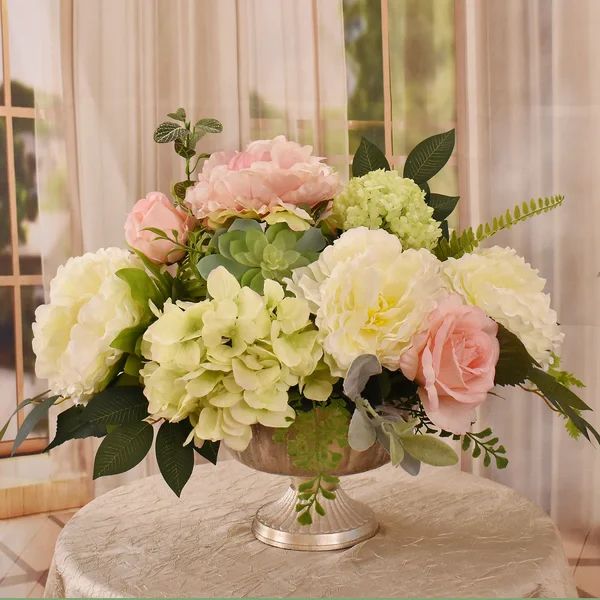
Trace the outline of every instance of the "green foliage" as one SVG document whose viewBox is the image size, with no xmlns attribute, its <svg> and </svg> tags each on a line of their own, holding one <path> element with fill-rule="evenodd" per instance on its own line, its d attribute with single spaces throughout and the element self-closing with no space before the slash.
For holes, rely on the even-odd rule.
<svg viewBox="0 0 600 600">
<path fill-rule="evenodd" d="M 462 448 L 464 452 L 471 448 L 473 458 L 483 457 L 484 466 L 488 467 L 491 463 L 492 458 L 495 460 L 496 468 L 503 469 L 508 465 L 508 458 L 505 456 L 506 450 L 503 445 L 498 445 L 499 439 L 495 437 L 490 427 L 478 433 L 467 432 L 462 437 Z"/>
<path fill-rule="evenodd" d="M 517 205 L 512 212 L 508 209 L 505 213 L 493 219 L 491 223 L 479 225 L 475 231 L 470 227 L 464 230 L 459 234 L 452 232 L 449 240 L 441 238 L 435 251 L 436 256 L 441 260 L 445 260 L 450 257 L 457 258 L 474 250 L 482 241 L 491 237 L 500 231 L 511 227 L 532 217 L 549 211 L 562 205 L 565 196 L 556 195 L 536 200 L 532 199 L 529 203 L 525 202 L 521 205 Z"/>
<path fill-rule="evenodd" d="M 85 415 L 85 407 L 82 405 L 74 405 L 57 415 L 57 420 L 56 435 L 50 444 L 46 447 L 45 451 L 48 451 L 72 439 L 80 439 L 90 437 L 104 437 L 107 433 L 107 427 L 105 423 L 92 422 L 88 421 Z"/>
<path fill-rule="evenodd" d="M 408 453 L 418 461 L 435 466 L 447 466 L 456 464 L 459 458 L 453 448 L 435 436 L 428 434 L 414 434 L 406 432 L 397 436 L 404 451 Z M 400 463 L 404 457 L 403 455 L 397 463 Z"/>
<path fill-rule="evenodd" d="M 390 170 L 390 166 L 383 152 L 374 144 L 363 136 L 359 145 L 355 153 L 352 164 L 352 173 L 353 177 L 360 177 L 371 171 L 381 169 L 386 170 Z"/>
<path fill-rule="evenodd" d="M 590 436 L 594 437 L 599 444 L 600 442 L 600 434 L 585 418 L 581 416 L 581 412 L 592 410 L 589 406 L 578 397 L 575 393 L 555 379 L 552 375 L 534 366 L 528 374 L 529 381 L 535 385 L 539 394 L 543 396 L 554 410 L 558 412 L 570 422 L 570 427 L 579 431 L 586 439 L 590 440 Z"/>
<path fill-rule="evenodd" d="M 296 418 L 289 428 L 276 430 L 273 436 L 274 441 L 286 444 L 288 453 L 294 466 L 308 473 L 314 473 L 315 477 L 303 485 L 299 495 L 299 501 L 296 509 L 299 513 L 298 521 L 303 524 L 309 524 L 313 521 L 310 513 L 313 507 L 318 514 L 324 514 L 324 510 L 318 501 L 319 496 L 329 500 L 335 497 L 334 488 L 339 479 L 332 474 L 340 463 L 342 456 L 339 450 L 347 446 L 348 428 L 350 415 L 343 401 L 334 399 L 324 406 L 313 404 L 312 410 L 297 413 Z"/>
<path fill-rule="evenodd" d="M 197 446 L 193 445 L 193 449 L 201 456 L 206 459 L 215 466 L 217 464 L 218 454 L 220 445 L 220 441 L 213 442 L 209 440 L 205 440 L 202 447 L 198 448 Z"/>
<path fill-rule="evenodd" d="M 50 408 L 60 397 L 55 395 L 50 397 L 26 403 L 29 404 L 33 403 L 34 407 L 25 418 L 21 426 L 18 431 L 14 441 L 11 453 L 13 455 L 22 443 L 41 420 L 47 417 L 48 412 Z M 4 436 L 7 426 L 3 429 L 2 433 Z M 23 402 L 20 406 L 26 406 Z"/>
<path fill-rule="evenodd" d="M 174 184 L 173 194 L 177 202 L 184 200 L 186 188 L 193 184 L 191 176 L 198 166 L 199 161 L 210 156 L 208 153 L 197 154 L 196 149 L 197 144 L 201 138 L 208 134 L 221 132 L 224 128 L 219 121 L 213 118 L 200 119 L 192 126 L 191 121 L 187 120 L 186 111 L 180 107 L 174 112 L 167 114 L 173 121 L 165 121 L 156 128 L 154 134 L 154 141 L 158 143 L 174 143 L 174 151 L 185 160 L 185 168 L 186 180 Z M 191 160 L 195 157 L 197 158 L 192 166 Z"/>
<path fill-rule="evenodd" d="M 31 404 L 38 404 L 42 402 L 50 391 L 45 391 L 37 396 L 23 400 L 14 410 L 9 416 L 4 426 L 0 430 L 0 440 L 1 442 L 11 422 L 13 417 L 20 411 Z"/>
<path fill-rule="evenodd" d="M 426 199 L 427 204 L 434 209 L 433 216 L 434 219 L 440 222 L 444 222 L 454 210 L 460 198 L 457 196 L 450 196 L 434 193 L 429 193 Z"/>
<path fill-rule="evenodd" d="M 163 422 L 156 436 L 155 450 L 158 467 L 165 481 L 178 497 L 192 474 L 194 463 L 193 443 L 184 445 L 191 428 L 189 422 L 185 420 L 177 423 Z"/>
<path fill-rule="evenodd" d="M 286 223 L 279 223 L 269 226 L 263 231 L 259 223 L 248 219 L 236 219 L 227 231 L 215 236 L 214 241 L 217 253 L 203 257 L 196 264 L 200 274 L 205 280 L 212 270 L 222 265 L 242 283 L 262 294 L 265 279 L 273 279 L 281 282 L 283 278 L 291 275 L 292 269 L 307 265 L 317 259 L 319 251 L 325 247 L 326 241 L 319 229 L 313 228 L 299 232 L 291 230 Z"/>
<path fill-rule="evenodd" d="M 114 385 L 93 396 L 86 405 L 77 405 L 69 408 L 58 415 L 56 435 L 54 439 L 45 450 L 49 450 L 60 445 L 69 440 L 91 437 L 104 437 L 110 429 L 118 426 L 138 423 L 148 416 L 148 402 L 144 396 L 142 388 L 135 385 Z"/>
<path fill-rule="evenodd" d="M 112 386 L 93 396 L 85 407 L 82 418 L 91 424 L 116 425 L 132 424 L 140 421 L 148 416 L 148 402 L 143 393 L 143 388 L 136 386 Z"/>
<path fill-rule="evenodd" d="M 142 325 L 133 326 L 122 330 L 114 340 L 110 344 L 111 347 L 129 353 L 134 353 L 139 339 L 147 329 L 147 324 L 140 324 Z"/>
<path fill-rule="evenodd" d="M 206 298 L 206 282 L 198 270 L 198 264 L 201 259 L 213 253 L 215 249 L 212 244 L 213 236 L 210 232 L 198 229 L 189 233 L 187 243 L 185 256 L 178 264 L 176 281 L 179 282 L 180 288 L 177 295 L 179 299 L 193 301 L 198 301 Z"/>
<path fill-rule="evenodd" d="M 146 271 L 138 268 L 125 268 L 117 271 L 116 275 L 128 284 L 133 299 L 148 315 L 149 309 L 148 301 L 152 301 L 155 306 L 161 308 L 168 296 L 163 295 L 153 279 Z"/>
<path fill-rule="evenodd" d="M 507 329 L 502 325 L 498 323 L 498 331 L 497 338 L 499 342 L 500 350 L 499 359 L 496 366 L 494 384 L 502 386 L 509 386 L 521 384 L 526 381 L 529 372 L 534 362 L 523 344 L 518 337 Z"/>
<path fill-rule="evenodd" d="M 140 421 L 119 426 L 108 434 L 101 443 L 97 451 L 94 464 L 93 475 L 94 479 L 104 476 L 118 474 L 129 470 L 137 465 L 146 455 L 151 447 L 153 439 L 153 427 L 144 421 Z"/>
<path fill-rule="evenodd" d="M 455 130 L 453 129 L 446 132 L 434 135 L 420 142 L 408 155 L 404 167 L 403 176 L 412 179 L 417 183 L 421 183 L 426 182 L 436 175 L 447 162 L 453 152 L 455 141 Z"/>
<path fill-rule="evenodd" d="M 570 388 L 574 387 L 578 388 L 582 388 L 586 387 L 585 384 L 572 373 L 564 370 L 560 370 L 560 357 L 553 353 L 552 356 L 552 364 L 548 369 L 548 373 L 563 386 Z"/>
<path fill-rule="evenodd" d="M 311 513 L 312 509 L 320 516 L 324 516 L 326 513 L 325 509 L 319 500 L 319 497 L 328 500 L 332 500 L 336 498 L 335 490 L 339 483 L 339 478 L 331 475 L 321 474 L 316 477 L 308 480 L 299 485 L 298 490 L 298 501 L 295 508 L 298 515 L 297 519 L 300 524 L 304 525 L 308 525 L 312 524 L 313 520 Z"/>
</svg>

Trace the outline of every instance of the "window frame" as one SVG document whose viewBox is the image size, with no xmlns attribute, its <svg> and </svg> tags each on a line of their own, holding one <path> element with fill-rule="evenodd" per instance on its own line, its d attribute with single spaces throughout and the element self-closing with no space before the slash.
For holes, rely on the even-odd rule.
<svg viewBox="0 0 600 600">
<path fill-rule="evenodd" d="M 0 106 L 0 117 L 5 119 L 6 127 L 6 140 L 0 140 L 0 143 L 6 143 L 6 162 L 8 190 L 9 222 L 10 226 L 12 275 L 0 275 L 0 288 L 11 288 L 13 300 L 13 325 L 15 349 L 15 364 L 16 406 L 24 400 L 25 381 L 24 374 L 24 353 L 22 319 L 23 310 L 22 301 L 22 288 L 28 286 L 43 286 L 43 275 L 21 275 L 18 229 L 13 119 L 18 118 L 36 120 L 36 108 L 12 106 L 12 99 L 10 57 L 10 47 L 7 0 L 0 0 L 0 25 L 2 36 L 1 54 L 4 91 L 4 104 Z M 30 437 L 24 441 L 15 454 L 21 455 L 41 453 L 48 444 L 48 433 L 43 436 Z M 0 459 L 11 455 L 13 440 L 0 441 Z M 21 426 L 25 417 L 23 411 L 19 411 L 17 418 L 17 427 Z"/>
</svg>

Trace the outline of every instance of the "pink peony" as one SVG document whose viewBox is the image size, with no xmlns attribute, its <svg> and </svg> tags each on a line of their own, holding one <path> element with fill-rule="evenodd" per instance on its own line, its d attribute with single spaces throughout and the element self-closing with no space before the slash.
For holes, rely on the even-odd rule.
<svg viewBox="0 0 600 600">
<path fill-rule="evenodd" d="M 211 217 L 212 222 L 221 213 L 233 214 L 247 212 L 254 213 L 258 216 L 264 216 L 282 207 L 297 213 L 297 207 L 304 205 L 312 208 L 320 203 L 331 199 L 340 189 L 339 176 L 318 157 L 312 155 L 312 146 L 300 146 L 280 135 L 272 140 L 260 140 L 250 143 L 244 151 L 215 152 L 206 162 L 195 186 L 188 188 L 186 199 L 196 217 L 200 219 Z"/>
<path fill-rule="evenodd" d="M 146 229 L 150 227 L 161 229 L 170 238 L 174 237 L 173 231 L 177 231 L 177 240 L 181 243 L 186 243 L 188 232 L 193 225 L 194 219 L 180 208 L 176 208 L 166 196 L 159 192 L 150 192 L 146 197 L 137 201 L 127 218 L 125 224 L 125 235 L 127 243 L 133 248 L 138 250 L 157 263 L 174 263 L 183 256 L 184 252 L 173 243 L 167 240 L 156 239 L 157 234 Z"/>
<path fill-rule="evenodd" d="M 494 384 L 495 369 L 499 356 L 499 344 L 496 336 L 498 325 L 479 308 L 465 305 L 458 295 L 450 295 L 443 300 L 428 317 L 428 330 L 416 335 L 412 347 L 401 356 L 400 367 L 405 376 L 419 384 L 419 395 L 428 416 L 434 424 L 445 430 L 460 434 L 467 431 L 474 417 L 474 409 L 485 401 L 488 393 Z"/>
</svg>

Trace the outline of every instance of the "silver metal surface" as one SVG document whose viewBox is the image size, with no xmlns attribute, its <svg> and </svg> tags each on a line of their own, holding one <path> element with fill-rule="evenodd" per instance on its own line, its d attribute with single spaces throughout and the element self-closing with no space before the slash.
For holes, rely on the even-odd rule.
<svg viewBox="0 0 600 600">
<path fill-rule="evenodd" d="M 247 448 L 242 452 L 232 452 L 233 456 L 241 463 L 256 470 L 267 473 L 297 477 L 313 477 L 317 474 L 299 469 L 293 465 L 285 444 L 273 441 L 273 434 L 278 430 L 260 425 L 253 425 L 252 430 L 253 436 Z M 364 452 L 355 451 L 348 446 L 341 448 L 335 445 L 331 448 L 342 455 L 339 465 L 332 475 L 342 476 L 360 473 L 375 469 L 388 463 L 390 459 L 389 454 L 379 443 L 376 443 Z"/>
<path fill-rule="evenodd" d="M 238 461 L 256 470 L 274 474 L 292 476 L 292 484 L 281 498 L 262 506 L 257 512 L 253 521 L 252 530 L 256 538 L 263 543 L 280 548 L 310 551 L 325 551 L 350 547 L 375 535 L 378 531 L 379 525 L 372 510 L 364 504 L 352 499 L 339 487 L 335 490 L 336 496 L 334 500 L 319 499 L 325 510 L 324 517 L 311 510 L 313 521 L 309 526 L 298 523 L 296 507 L 298 496 L 297 488 L 302 482 L 317 475 L 297 468 L 292 464 L 285 444 L 274 442 L 272 438 L 276 430 L 255 424 L 251 442 L 245 451 L 232 453 Z M 389 455 L 381 445 L 375 444 L 365 452 L 358 452 L 348 448 L 335 448 L 342 456 L 339 466 L 333 474 L 339 476 L 350 475 L 375 469 L 389 462 Z"/>
</svg>

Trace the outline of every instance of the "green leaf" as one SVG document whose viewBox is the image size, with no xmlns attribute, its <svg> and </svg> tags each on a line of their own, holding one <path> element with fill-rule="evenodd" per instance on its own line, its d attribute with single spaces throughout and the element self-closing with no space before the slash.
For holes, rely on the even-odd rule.
<svg viewBox="0 0 600 600">
<path fill-rule="evenodd" d="M 151 448 L 153 439 L 153 427 L 144 421 L 122 425 L 107 435 L 98 448 L 95 459 L 93 473 L 93 478 L 117 474 L 127 471 L 139 464 Z"/>
<path fill-rule="evenodd" d="M 462 440 L 462 449 L 463 451 L 467 451 L 469 448 L 471 442 L 471 438 L 468 436 L 464 436 Z"/>
<path fill-rule="evenodd" d="M 502 456 L 495 456 L 496 466 L 499 469 L 503 469 L 507 467 L 508 463 L 509 462 L 507 458 Z"/>
<path fill-rule="evenodd" d="M 145 310 L 149 310 L 148 303 L 149 298 L 157 307 L 162 307 L 163 299 L 161 295 L 153 281 L 150 277 L 144 270 L 136 268 L 124 268 L 116 272 L 117 276 L 128 284 L 133 300 L 139 304 Z"/>
<path fill-rule="evenodd" d="M 317 501 L 315 501 L 314 508 L 315 506 L 315 510 L 320 516 L 324 516 L 325 515 L 325 511 L 321 504 Z"/>
<path fill-rule="evenodd" d="M 304 233 L 295 245 L 296 251 L 300 253 L 313 252 L 319 252 L 324 249 L 327 244 L 327 240 L 319 228 L 312 227 L 307 230 Z"/>
<path fill-rule="evenodd" d="M 575 410 L 581 411 L 592 410 L 587 404 L 568 388 L 557 381 L 548 373 L 534 366 L 528 374 L 528 379 L 537 386 L 537 387 L 547 399 L 556 402 L 562 407 L 569 407 Z"/>
<path fill-rule="evenodd" d="M 496 385 L 505 386 L 517 385 L 523 383 L 526 379 L 534 361 L 519 338 L 502 325 L 498 323 L 498 331 L 497 336 L 500 347 L 500 352 L 498 361 L 496 365 L 495 377 L 494 381 Z"/>
<path fill-rule="evenodd" d="M 160 471 L 165 481 L 178 497 L 192 474 L 194 462 L 193 444 L 184 445 L 191 427 L 188 420 L 175 423 L 163 422 L 157 434 L 155 448 L 157 463 Z"/>
<path fill-rule="evenodd" d="M 74 405 L 59 414 L 57 418 L 56 436 L 43 452 L 46 452 L 72 439 L 80 439 L 90 437 L 103 437 L 108 433 L 105 425 L 101 423 L 92 423 L 83 417 L 85 411 L 85 407 L 81 405 Z"/>
<path fill-rule="evenodd" d="M 376 432 L 375 428 L 367 416 L 360 409 L 355 409 L 350 422 L 348 433 L 348 442 L 350 447 L 356 451 L 363 452 L 372 446 L 376 440 Z"/>
<path fill-rule="evenodd" d="M 148 416 L 148 402 L 143 393 L 143 388 L 136 386 L 114 386 L 108 388 L 92 397 L 85 408 L 82 418 L 93 424 L 103 424 L 124 425 L 139 422 Z"/>
<path fill-rule="evenodd" d="M 191 159 L 196 153 L 194 149 L 189 147 L 181 138 L 177 138 L 174 143 L 174 148 L 176 153 L 185 159 Z"/>
<path fill-rule="evenodd" d="M 34 403 L 39 401 L 41 397 L 47 393 L 46 391 L 44 394 L 31 398 L 26 399 L 21 402 L 15 409 L 8 418 L 7 421 L 0 431 L 0 440 L 1 442 L 7 431 L 13 417 L 16 414 L 21 410 L 30 404 Z"/>
<path fill-rule="evenodd" d="M 301 513 L 298 517 L 297 520 L 300 524 L 304 525 L 308 525 L 312 524 L 312 518 L 309 511 L 307 509 L 306 511 Z"/>
<path fill-rule="evenodd" d="M 137 355 L 133 354 L 129 354 L 125 362 L 123 369 L 124 373 L 133 377 L 139 378 L 139 372 L 142 367 L 142 361 Z"/>
<path fill-rule="evenodd" d="M 434 175 L 438 173 L 448 160 L 453 152 L 455 141 L 455 130 L 453 129 L 446 132 L 432 136 L 419 143 L 409 154 L 404 167 L 403 176 L 412 179 L 417 183 L 422 183 L 431 179 Z"/>
<path fill-rule="evenodd" d="M 215 466 L 217 464 L 218 454 L 219 449 L 220 445 L 220 441 L 213 442 L 209 440 L 205 440 L 201 448 L 199 448 L 194 445 L 193 448 L 197 453 L 206 459 Z"/>
<path fill-rule="evenodd" d="M 433 435 L 425 434 L 406 434 L 400 437 L 404 450 L 421 462 L 435 466 L 447 466 L 456 464 L 458 461 L 458 456 L 452 447 Z"/>
<path fill-rule="evenodd" d="M 353 177 L 360 177 L 371 171 L 381 169 L 386 170 L 390 170 L 390 166 L 383 152 L 374 144 L 364 137 L 362 137 L 353 159 L 352 166 L 352 173 Z"/>
<path fill-rule="evenodd" d="M 26 417 L 18 431 L 14 441 L 11 454 L 13 455 L 22 443 L 41 420 L 46 417 L 51 406 L 55 403 L 59 396 L 51 396 L 38 404 L 37 403 Z"/>
<path fill-rule="evenodd" d="M 205 280 L 208 279 L 208 276 L 212 270 L 220 266 L 224 267 L 239 280 L 249 268 L 237 262 L 217 254 L 213 254 L 204 257 L 198 262 L 197 267 L 200 274 Z"/>
<path fill-rule="evenodd" d="M 130 353 L 134 353 L 137 341 L 143 334 L 147 328 L 147 323 L 127 328 L 121 331 L 115 339 L 110 343 L 110 347 Z"/>
<path fill-rule="evenodd" d="M 182 127 L 177 123 L 169 122 L 162 122 L 156 129 L 154 133 L 154 141 L 158 143 L 168 143 L 187 136 L 189 132 L 188 130 Z"/>
<path fill-rule="evenodd" d="M 360 397 L 370 378 L 382 372 L 381 364 L 375 355 L 365 354 L 355 358 L 348 369 L 343 385 L 344 394 L 350 399 L 354 401 Z"/>
<path fill-rule="evenodd" d="M 433 218 L 438 221 L 444 221 L 454 210 L 459 200 L 459 196 L 448 196 L 432 192 L 426 202 L 430 206 L 434 209 Z"/>
<path fill-rule="evenodd" d="M 186 181 L 181 181 L 174 184 L 173 189 L 173 194 L 181 200 L 185 200 L 186 192 L 188 188 L 193 186 L 195 182 L 184 180 Z"/>
<path fill-rule="evenodd" d="M 229 232 L 236 231 L 244 231 L 244 232 L 252 230 L 262 232 L 262 229 L 259 223 L 253 219 L 240 219 L 235 219 L 228 229 Z M 272 226 L 268 228 L 269 232 L 274 226 Z"/>
<path fill-rule="evenodd" d="M 200 132 L 204 134 L 213 133 L 219 133 L 223 131 L 223 126 L 221 122 L 216 119 L 212 118 L 205 118 L 197 121 L 194 127 L 194 131 Z"/>
<path fill-rule="evenodd" d="M 181 107 L 176 110 L 176 111 L 172 113 L 168 113 L 167 116 L 177 121 L 185 122 L 186 118 L 186 111 Z"/>
</svg>

